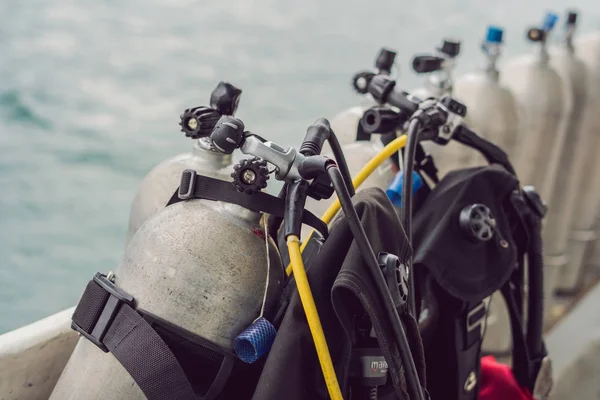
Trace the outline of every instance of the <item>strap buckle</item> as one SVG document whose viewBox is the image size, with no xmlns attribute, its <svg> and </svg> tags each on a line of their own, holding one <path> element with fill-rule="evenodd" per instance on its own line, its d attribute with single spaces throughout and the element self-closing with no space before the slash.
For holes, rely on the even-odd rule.
<svg viewBox="0 0 600 400">
<path fill-rule="evenodd" d="M 482 301 L 476 306 L 468 311 L 466 321 L 466 328 L 469 333 L 478 328 L 480 332 L 480 337 L 483 338 L 485 331 L 487 313 L 486 302 Z"/>
<path fill-rule="evenodd" d="M 185 169 L 182 174 L 180 184 L 178 191 L 178 197 L 182 200 L 188 200 L 192 198 L 194 194 L 196 177 L 197 175 L 196 171 L 191 169 Z"/>
<path fill-rule="evenodd" d="M 122 304 L 126 304 L 132 307 L 134 306 L 134 298 L 119 288 L 105 275 L 98 272 L 89 283 L 73 315 L 72 319 L 71 328 L 78 332 L 106 353 L 110 350 L 101 342 L 113 321 Z M 107 293 L 100 306 L 96 308 L 95 300 L 102 295 L 98 288 Z M 92 321 L 87 323 L 88 327 L 81 326 L 87 319 L 90 314 L 97 317 Z M 91 306 L 97 309 L 91 309 Z"/>
</svg>

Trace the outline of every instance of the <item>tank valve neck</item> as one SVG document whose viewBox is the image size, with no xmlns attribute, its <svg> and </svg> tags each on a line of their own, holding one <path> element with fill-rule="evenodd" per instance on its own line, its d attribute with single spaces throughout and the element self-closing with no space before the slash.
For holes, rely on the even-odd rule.
<svg viewBox="0 0 600 400">
<path fill-rule="evenodd" d="M 574 11 L 570 11 L 567 15 L 567 21 L 565 25 L 564 39 L 564 43 L 567 49 L 570 53 L 574 53 L 573 39 L 577 25 L 577 18 L 578 14 Z"/>
<path fill-rule="evenodd" d="M 501 54 L 501 50 L 503 39 L 503 29 L 495 26 L 489 26 L 486 37 L 481 46 L 481 48 L 486 57 L 486 64 L 483 70 L 487 73 L 497 82 L 499 78 L 499 72 L 497 66 L 497 60 Z"/>
<path fill-rule="evenodd" d="M 534 27 L 529 29 L 527 33 L 527 39 L 532 42 L 539 43 L 539 55 L 541 63 L 547 63 L 549 60 L 549 56 L 546 45 L 547 39 L 550 33 L 554 27 L 558 19 L 558 15 L 549 12 L 546 15 L 541 27 Z"/>
</svg>

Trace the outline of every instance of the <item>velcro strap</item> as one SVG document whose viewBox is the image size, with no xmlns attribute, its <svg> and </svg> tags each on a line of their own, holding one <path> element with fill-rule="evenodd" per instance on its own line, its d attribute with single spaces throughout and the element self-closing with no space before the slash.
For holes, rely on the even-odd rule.
<svg viewBox="0 0 600 400">
<path fill-rule="evenodd" d="M 257 192 L 250 195 L 238 191 L 233 183 L 197 174 L 194 170 L 188 170 L 183 172 L 180 186 L 170 199 L 167 206 L 186 200 L 193 199 L 203 199 L 215 201 L 221 201 L 238 205 L 253 211 L 262 212 L 282 218 L 284 217 L 285 209 L 285 200 L 281 198 L 273 196 L 263 192 Z M 302 222 L 314 228 L 322 234 L 324 238 L 327 238 L 328 232 L 327 226 L 323 221 L 307 210 L 303 211 Z"/>
<path fill-rule="evenodd" d="M 93 343 L 106 352 L 110 351 L 127 371 L 149 400 L 205 400 L 215 398 L 224 385 L 234 364 L 226 357 L 213 384 L 203 397 L 196 395 L 191 384 L 176 357 L 161 337 L 143 317 L 133 307 L 133 298 L 118 288 L 103 275 L 99 273 L 88 284 L 72 318 L 72 327 Z"/>
</svg>

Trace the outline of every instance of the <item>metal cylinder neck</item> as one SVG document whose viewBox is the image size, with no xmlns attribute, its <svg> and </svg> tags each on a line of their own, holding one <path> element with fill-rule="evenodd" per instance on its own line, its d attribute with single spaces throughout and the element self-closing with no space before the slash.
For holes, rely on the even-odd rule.
<svg viewBox="0 0 600 400">
<path fill-rule="evenodd" d="M 228 154 L 224 154 L 216 150 L 216 149 L 209 138 L 200 138 L 195 142 L 193 150 L 193 154 L 197 157 L 209 164 L 213 165 L 217 169 L 224 168 L 232 164 L 232 156 Z"/>
</svg>

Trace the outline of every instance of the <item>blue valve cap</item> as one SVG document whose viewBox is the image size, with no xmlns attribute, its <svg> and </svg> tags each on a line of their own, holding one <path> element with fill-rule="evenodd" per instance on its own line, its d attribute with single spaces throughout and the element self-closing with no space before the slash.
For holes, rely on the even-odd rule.
<svg viewBox="0 0 600 400">
<path fill-rule="evenodd" d="M 550 12 L 549 11 L 546 15 L 544 20 L 542 29 L 546 32 L 548 32 L 552 30 L 559 18 L 557 14 Z"/>
<path fill-rule="evenodd" d="M 498 43 L 498 44 L 502 43 L 503 37 L 503 29 L 499 27 L 495 26 L 488 26 L 488 28 L 486 36 L 486 42 L 491 43 Z"/>
<path fill-rule="evenodd" d="M 403 177 L 403 171 L 399 171 L 394 178 L 394 179 L 386 191 L 388 197 L 394 206 L 398 207 L 402 206 Z M 413 195 L 423 186 L 423 182 L 421 176 L 415 171 L 413 171 L 413 182 L 412 189 Z"/>
<path fill-rule="evenodd" d="M 253 363 L 269 351 L 274 341 L 276 334 L 276 329 L 269 321 L 262 317 L 260 317 L 251 325 L 236 337 L 234 341 L 234 350 L 239 359 L 248 364 Z"/>
</svg>

